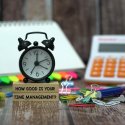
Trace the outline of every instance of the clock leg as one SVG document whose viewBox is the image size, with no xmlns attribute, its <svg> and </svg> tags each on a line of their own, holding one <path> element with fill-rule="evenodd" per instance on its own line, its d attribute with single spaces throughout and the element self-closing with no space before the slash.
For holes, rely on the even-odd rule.
<svg viewBox="0 0 125 125">
<path fill-rule="evenodd" d="M 26 79 L 25 77 L 23 80 L 24 83 L 27 83 L 28 81 L 27 77 Z"/>
<path fill-rule="evenodd" d="M 44 80 L 48 83 L 51 81 L 49 80 L 51 79 L 47 78 Z"/>
</svg>

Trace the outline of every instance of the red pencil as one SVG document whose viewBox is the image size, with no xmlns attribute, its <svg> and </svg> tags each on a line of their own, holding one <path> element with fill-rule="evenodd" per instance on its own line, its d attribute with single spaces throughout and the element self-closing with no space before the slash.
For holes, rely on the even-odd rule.
<svg viewBox="0 0 125 125">
<path fill-rule="evenodd" d="M 82 107 L 86 108 L 91 107 L 95 107 L 95 104 L 70 104 L 67 106 L 72 107 Z"/>
</svg>

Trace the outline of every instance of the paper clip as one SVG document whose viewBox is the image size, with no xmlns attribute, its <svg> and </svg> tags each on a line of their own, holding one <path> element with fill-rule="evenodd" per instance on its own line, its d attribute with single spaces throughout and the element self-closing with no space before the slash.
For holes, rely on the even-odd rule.
<svg viewBox="0 0 125 125">
<path fill-rule="evenodd" d="M 62 86 L 61 93 L 65 93 L 65 94 L 68 94 L 68 92 L 67 92 L 67 88 L 69 84 L 68 81 L 70 81 L 72 79 L 72 76 L 71 75 L 66 75 L 66 81 L 61 82 L 61 86 Z M 65 84 L 65 83 L 67 83 Z M 65 89 L 64 89 L 65 88 Z M 64 91 L 65 90 L 65 91 Z"/>
<path fill-rule="evenodd" d="M 60 99 L 63 100 L 74 100 L 80 95 L 68 95 L 64 96 L 60 96 Z"/>
</svg>

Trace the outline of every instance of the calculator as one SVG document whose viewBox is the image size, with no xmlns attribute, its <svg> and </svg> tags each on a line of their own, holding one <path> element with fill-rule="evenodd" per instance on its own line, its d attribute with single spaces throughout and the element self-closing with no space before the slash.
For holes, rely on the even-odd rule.
<svg viewBox="0 0 125 125">
<path fill-rule="evenodd" d="M 113 84 L 120 83 L 125 83 L 125 36 L 123 35 L 103 35 L 101 36 L 94 36 L 92 40 L 92 43 L 90 55 L 87 67 L 85 73 L 85 80 L 91 83 L 111 83 L 109 84 L 115 83 Z"/>
</svg>

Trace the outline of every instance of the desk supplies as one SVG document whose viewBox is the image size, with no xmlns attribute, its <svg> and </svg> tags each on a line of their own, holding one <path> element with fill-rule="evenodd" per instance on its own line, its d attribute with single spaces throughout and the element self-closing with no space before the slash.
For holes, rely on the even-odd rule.
<svg viewBox="0 0 125 125">
<path fill-rule="evenodd" d="M 92 40 L 91 53 L 89 59 L 89 60 L 85 74 L 85 80 L 89 83 L 97 83 L 101 84 L 105 83 L 108 84 L 112 84 L 125 83 L 125 36 L 123 35 L 103 35 L 101 36 L 94 36 Z"/>
<path fill-rule="evenodd" d="M 1 33 L 0 42 L 0 51 L 1 51 L 0 55 L 1 59 L 0 64 L 0 75 L 15 74 L 19 74 L 19 71 L 18 62 L 20 54 L 17 51 L 17 44 L 18 46 L 17 40 L 19 36 L 22 37 L 28 32 L 33 31 L 41 31 L 41 30 L 47 33 L 49 35 L 47 36 L 52 36 L 56 38 L 56 47 L 54 53 L 53 52 L 56 62 L 55 70 L 59 71 L 60 70 L 79 69 L 83 69 L 85 66 L 82 61 L 79 57 L 75 50 L 72 46 L 69 41 L 64 34 L 60 27 L 56 22 L 52 21 L 44 21 L 26 22 L 22 21 L 24 22 L 1 22 L 0 25 L 0 35 Z M 29 39 L 31 41 L 40 41 L 41 39 L 41 35 L 36 36 L 30 36 Z M 3 55 L 4 52 L 4 57 Z M 66 58 L 63 58 L 64 57 Z M 66 60 L 68 61 L 65 61 Z"/>
<path fill-rule="evenodd" d="M 115 87 L 107 89 L 97 91 L 96 97 L 99 98 L 113 97 L 116 96 L 121 95 L 125 89 L 125 87 Z"/>
<path fill-rule="evenodd" d="M 21 74 L 16 74 L 18 75 L 8 76 L 0 76 L 0 85 L 11 85 L 12 83 L 16 84 L 19 80 L 22 84 L 22 82 L 24 78 L 25 77 Z M 62 76 L 57 72 L 53 72 L 49 77 L 51 81 L 58 81 L 65 80 L 67 79 L 62 79 Z M 75 74 L 78 75 L 75 71 L 71 71 Z M 72 80 L 77 80 L 73 78 Z M 66 71 L 64 71 L 68 73 L 67 74 L 69 73 Z M 79 89 L 78 87 L 77 89 Z M 53 74 L 54 74 L 54 75 L 53 76 Z M 73 88 L 72 87 L 72 89 L 73 89 Z"/>
</svg>

